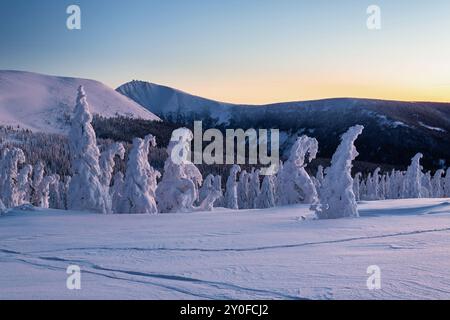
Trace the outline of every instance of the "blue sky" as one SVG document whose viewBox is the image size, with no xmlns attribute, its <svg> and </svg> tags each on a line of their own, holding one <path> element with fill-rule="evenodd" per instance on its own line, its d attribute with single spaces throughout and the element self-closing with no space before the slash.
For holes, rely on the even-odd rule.
<svg viewBox="0 0 450 320">
<path fill-rule="evenodd" d="M 91 78 L 104 82 L 114 87 L 133 79 L 145 80 L 175 87 L 200 95 L 225 101 L 255 103 L 347 96 L 411 100 L 450 101 L 450 0 L 416 1 L 394 0 L 385 1 L 345 0 L 138 0 L 88 0 L 76 1 L 54 0 L 2 0 L 0 14 L 0 69 L 26 70 L 50 74 Z M 71 4 L 80 5 L 82 14 L 82 30 L 70 31 L 66 28 L 66 7 Z M 382 30 L 371 31 L 366 28 L 366 9 L 371 4 L 380 5 L 382 15 Z"/>
</svg>

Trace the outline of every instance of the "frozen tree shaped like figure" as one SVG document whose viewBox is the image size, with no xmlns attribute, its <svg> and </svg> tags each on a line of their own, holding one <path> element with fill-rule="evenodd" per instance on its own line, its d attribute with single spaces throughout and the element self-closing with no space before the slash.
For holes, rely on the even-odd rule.
<svg viewBox="0 0 450 320">
<path fill-rule="evenodd" d="M 101 172 L 99 162 L 100 153 L 96 143 L 96 134 L 91 124 L 92 118 L 83 88 L 81 85 L 78 90 L 77 100 L 69 134 L 69 145 L 70 149 L 71 163 L 73 174 L 69 187 L 68 196 L 68 208 L 72 210 L 88 211 L 99 213 L 108 213 L 108 190 L 104 187 L 100 181 L 102 175 Z"/>
<path fill-rule="evenodd" d="M 236 165 L 233 165 L 230 170 L 230 172 L 229 176 L 227 180 L 226 187 L 225 199 L 226 203 L 226 208 L 232 209 L 236 210 L 240 208 L 238 206 L 237 181 L 237 175 L 241 170 L 240 166 Z"/>
<path fill-rule="evenodd" d="M 308 161 L 310 162 L 315 159 L 318 152 L 318 141 L 305 135 L 298 138 L 291 150 L 289 158 L 283 165 L 278 177 L 278 197 L 279 205 L 288 205 L 302 203 L 312 204 L 316 202 L 318 197 L 316 188 L 312 180 L 305 169 L 307 165 L 305 161 L 306 156 L 308 155 Z"/>
<path fill-rule="evenodd" d="M 144 138 L 146 139 L 135 138 L 133 141 L 133 146 L 130 152 L 127 167 L 121 203 L 117 209 L 118 213 L 149 214 L 154 214 L 158 213 L 155 196 L 156 181 L 160 174 L 158 171 L 152 168 L 148 160 L 150 146 L 156 147 L 156 141 L 154 135 L 149 135 Z"/>
<path fill-rule="evenodd" d="M 19 165 L 25 163 L 25 156 L 22 150 L 18 148 L 13 148 L 7 150 L 4 155 L 3 160 L 2 167 L 2 171 L 0 174 L 3 178 L 3 184 L 2 188 L 4 205 L 8 208 L 17 207 L 20 203 L 21 194 L 19 190 L 18 179 L 19 175 L 18 168 Z"/>
<path fill-rule="evenodd" d="M 319 193 L 319 203 L 312 207 L 316 212 L 319 219 L 333 219 L 347 217 L 359 217 L 356 200 L 353 190 L 353 180 L 351 175 L 352 161 L 359 155 L 353 143 L 362 132 L 364 127 L 360 125 L 356 125 L 343 134 L 341 138 L 341 142 L 333 156 L 331 162 L 331 166 L 325 170 L 325 177 Z"/>
<path fill-rule="evenodd" d="M 179 128 L 173 132 L 167 151 L 169 156 L 164 165 L 164 174 L 162 180 L 158 186 L 156 193 L 159 212 L 164 213 L 191 212 L 195 210 L 194 203 L 198 198 L 198 194 L 197 185 L 201 185 L 203 179 L 201 173 L 193 163 L 189 161 L 190 151 L 190 144 L 193 138 L 192 132 L 186 128 Z"/>
<path fill-rule="evenodd" d="M 412 158 L 411 163 L 407 170 L 404 180 L 403 198 L 423 198 L 423 193 L 422 186 L 421 182 L 423 173 L 422 172 L 422 168 L 419 161 L 423 158 L 423 154 L 419 153 Z"/>
</svg>

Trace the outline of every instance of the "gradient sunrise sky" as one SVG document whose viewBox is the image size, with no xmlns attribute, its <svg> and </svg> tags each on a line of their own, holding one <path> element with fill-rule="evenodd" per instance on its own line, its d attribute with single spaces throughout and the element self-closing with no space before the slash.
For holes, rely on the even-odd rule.
<svg viewBox="0 0 450 320">
<path fill-rule="evenodd" d="M 0 21 L 0 69 L 26 70 L 48 74 L 90 78 L 101 81 L 113 87 L 134 79 L 149 81 L 178 88 L 191 93 L 223 101 L 246 103 L 263 103 L 336 97 L 359 97 L 406 100 L 450 101 L 450 0 L 371 0 L 145 0 L 88 0 L 76 1 L 54 0 L 1 0 Z M 71 4 L 79 4 L 82 12 L 82 30 L 70 32 L 66 27 L 66 7 Z M 371 31 L 366 28 L 366 8 L 372 4 L 380 5 L 382 12 L 382 30 Z"/>
</svg>

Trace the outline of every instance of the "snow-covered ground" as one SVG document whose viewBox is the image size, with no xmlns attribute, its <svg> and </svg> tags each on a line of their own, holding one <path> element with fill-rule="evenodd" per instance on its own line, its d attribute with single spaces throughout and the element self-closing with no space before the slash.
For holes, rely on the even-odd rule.
<svg viewBox="0 0 450 320">
<path fill-rule="evenodd" d="M 125 97 L 102 83 L 96 81 L 84 79 L 52 76 L 20 71 L 8 71 L 0 70 L 0 125 L 11 126 L 17 126 L 34 131 L 56 133 L 66 132 L 68 128 L 68 120 L 73 111 L 78 87 L 83 85 L 88 96 L 92 113 L 109 118 L 119 115 L 150 120 L 159 120 L 159 118 L 130 99 Z"/>
<path fill-rule="evenodd" d="M 359 203 L 361 218 L 326 221 L 303 220 L 301 216 L 309 216 L 307 206 L 300 206 L 261 210 L 237 211 L 220 210 L 213 213 L 150 215 L 104 215 L 56 211 L 14 211 L 0 217 L 0 299 L 32 298 L 37 299 L 246 299 L 413 299 L 450 299 L 450 199 L 416 199 L 369 202 Z M 66 285 L 66 268 L 70 265 L 81 266 L 81 290 L 67 290 Z M 367 267 L 375 264 L 381 268 L 381 290 L 368 290 L 366 283 L 368 276 Z"/>
</svg>

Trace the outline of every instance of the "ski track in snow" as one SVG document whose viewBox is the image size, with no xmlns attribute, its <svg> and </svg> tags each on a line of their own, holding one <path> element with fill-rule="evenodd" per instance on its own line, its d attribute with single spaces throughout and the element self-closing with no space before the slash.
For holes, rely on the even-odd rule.
<svg viewBox="0 0 450 320">
<path fill-rule="evenodd" d="M 75 213 L 45 212 L 13 212 L 0 219 L 0 299 L 36 298 L 41 299 L 104 299 L 352 299 L 450 299 L 450 205 L 447 199 L 419 199 L 394 201 L 364 202 L 360 204 L 363 217 L 359 219 L 296 222 L 295 217 L 307 213 L 307 209 L 302 206 L 238 212 L 220 211 L 215 213 L 151 216 L 110 216 Z M 76 264 L 82 269 L 82 290 L 76 292 L 65 289 L 66 267 Z M 366 287 L 366 268 L 374 263 L 382 267 L 382 291 L 369 291 Z M 89 224 L 94 224 L 94 228 L 85 228 Z"/>
</svg>

